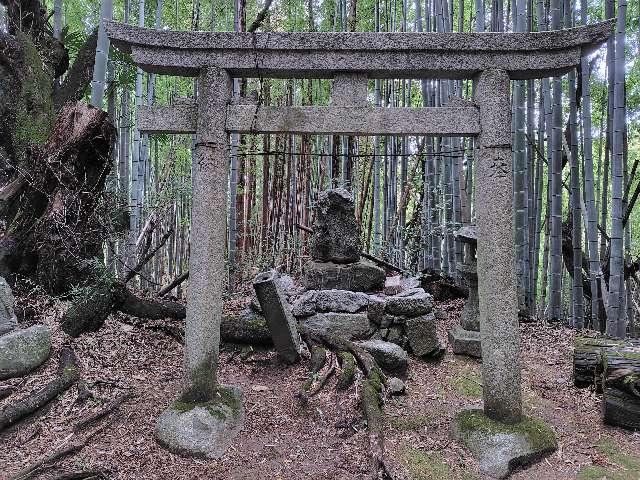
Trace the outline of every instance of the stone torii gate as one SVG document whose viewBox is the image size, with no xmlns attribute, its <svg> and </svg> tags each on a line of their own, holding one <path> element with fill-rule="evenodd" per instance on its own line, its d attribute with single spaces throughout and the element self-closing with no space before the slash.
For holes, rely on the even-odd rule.
<svg viewBox="0 0 640 480">
<path fill-rule="evenodd" d="M 139 118 L 140 129 L 149 132 L 195 133 L 190 274 L 187 307 L 185 350 L 187 387 L 179 403 L 219 404 L 224 396 L 236 399 L 228 402 L 226 413 L 237 420 L 241 417 L 241 402 L 236 393 L 218 386 L 216 376 L 225 269 L 225 236 L 230 132 L 368 135 L 476 136 L 477 182 L 476 194 L 478 239 L 477 259 L 484 388 L 484 412 L 491 421 L 513 424 L 522 421 L 521 383 L 512 208 L 512 155 L 510 81 L 563 75 L 580 65 L 581 58 L 593 51 L 609 37 L 613 22 L 607 21 L 598 24 L 559 31 L 528 33 L 239 33 L 160 31 L 107 21 L 106 29 L 113 44 L 122 51 L 132 54 L 134 62 L 147 73 L 199 77 L 197 103 L 142 107 Z M 455 100 L 447 107 L 419 108 L 381 108 L 367 105 L 367 80 L 371 78 L 415 78 L 476 79 L 474 101 Z M 245 103 L 231 97 L 233 77 L 334 78 L 330 106 L 276 107 Z M 220 444 L 215 448 L 183 444 L 173 445 L 161 432 L 171 420 L 186 429 L 192 428 L 174 417 L 181 408 L 173 406 L 174 418 L 167 420 L 167 412 L 160 418 L 156 432 L 158 439 L 177 450 L 215 457 L 223 453 L 231 436 L 215 435 L 220 430 L 212 422 L 210 437 Z"/>
</svg>

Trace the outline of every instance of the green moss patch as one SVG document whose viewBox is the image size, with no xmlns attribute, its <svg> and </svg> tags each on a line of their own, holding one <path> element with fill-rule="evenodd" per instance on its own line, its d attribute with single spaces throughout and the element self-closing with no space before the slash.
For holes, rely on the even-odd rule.
<svg viewBox="0 0 640 480">
<path fill-rule="evenodd" d="M 390 422 L 393 427 L 398 430 L 405 431 L 414 431 L 419 430 L 427 426 L 431 423 L 432 419 L 429 415 L 412 415 L 410 416 L 406 416 L 393 418 Z"/>
<path fill-rule="evenodd" d="M 482 397 L 483 391 L 482 379 L 477 373 L 470 371 L 463 371 L 457 376 L 453 378 L 450 382 L 456 391 L 460 394 L 467 397 L 478 398 Z"/>
<path fill-rule="evenodd" d="M 607 472 L 611 475 L 615 475 L 616 479 L 625 480 L 637 479 L 640 478 L 640 458 L 623 452 L 613 439 L 609 437 L 603 437 L 596 445 L 596 449 L 608 458 L 611 462 L 616 464 L 621 467 L 624 471 L 618 472 Z M 601 468 L 599 467 L 586 467 L 589 468 Z M 615 478 L 613 477 L 606 477 L 609 478 Z"/>
<path fill-rule="evenodd" d="M 344 390 L 348 388 L 353 382 L 355 378 L 357 371 L 357 366 L 356 361 L 354 357 L 350 352 L 343 351 L 338 352 L 338 357 L 340 360 L 341 370 L 336 387 L 339 390 Z"/>
<path fill-rule="evenodd" d="M 403 455 L 403 459 L 407 466 L 411 480 L 439 480 L 451 478 L 452 474 L 452 469 L 444 460 L 442 456 L 439 452 L 424 452 L 415 448 L 407 448 Z"/>
<path fill-rule="evenodd" d="M 599 466 L 592 466 L 588 467 L 584 467 L 578 472 L 577 479 L 580 480 L 613 480 L 614 478 L 613 474 L 604 468 Z"/>
<path fill-rule="evenodd" d="M 52 129 L 54 120 L 54 112 L 52 100 L 52 74 L 46 70 L 43 61 L 35 45 L 28 35 L 19 32 L 18 37 L 24 49 L 23 51 L 25 67 L 24 76 L 22 80 L 22 88 L 16 110 L 16 124 L 14 140 L 19 155 L 23 154 L 28 145 L 41 145 L 48 139 Z"/>
</svg>

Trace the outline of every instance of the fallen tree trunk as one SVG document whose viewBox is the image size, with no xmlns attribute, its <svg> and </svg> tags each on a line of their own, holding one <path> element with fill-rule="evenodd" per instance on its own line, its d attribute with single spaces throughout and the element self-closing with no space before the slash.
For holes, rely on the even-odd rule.
<svg viewBox="0 0 640 480">
<path fill-rule="evenodd" d="M 624 342 L 600 337 L 593 338 L 589 337 L 577 337 L 574 342 L 573 361 L 573 369 L 574 385 L 579 388 L 584 388 L 598 383 L 595 378 L 602 374 L 602 350 L 620 345 Z"/>
<path fill-rule="evenodd" d="M 25 397 L 10 403 L 0 412 L 0 431 L 26 417 L 45 405 L 76 383 L 79 378 L 80 374 L 77 360 L 73 351 L 70 346 L 64 346 L 60 353 L 59 368 L 59 376 L 47 384 L 41 389 Z"/>
<path fill-rule="evenodd" d="M 117 311 L 140 318 L 155 319 L 169 318 L 179 320 L 186 318 L 186 308 L 182 303 L 138 297 L 121 282 L 111 282 L 97 279 L 93 285 L 82 292 L 85 296 L 78 296 L 72 300 L 71 304 L 61 319 L 61 325 L 64 332 L 73 337 L 77 337 L 83 333 L 99 330 L 112 312 Z"/>
<path fill-rule="evenodd" d="M 189 271 L 187 270 L 178 276 L 167 285 L 163 287 L 157 292 L 157 297 L 161 297 L 172 291 L 173 289 L 181 284 L 189 278 Z"/>
<path fill-rule="evenodd" d="M 273 346 L 270 332 L 267 326 L 266 320 L 260 315 L 247 309 L 238 313 L 227 313 L 222 315 L 220 331 L 222 343 L 242 344 L 260 347 L 269 347 Z M 184 334 L 183 326 L 179 323 L 161 323 L 163 324 L 152 323 L 145 319 L 120 319 L 118 320 L 138 328 L 145 328 L 167 334 L 179 342 L 183 344 Z"/>
</svg>

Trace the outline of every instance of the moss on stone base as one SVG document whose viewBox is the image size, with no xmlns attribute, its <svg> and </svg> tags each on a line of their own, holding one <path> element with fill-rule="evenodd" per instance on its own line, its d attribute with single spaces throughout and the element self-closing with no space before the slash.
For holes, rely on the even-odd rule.
<svg viewBox="0 0 640 480">
<path fill-rule="evenodd" d="M 553 430 L 542 421 L 525 417 L 520 422 L 513 424 L 506 424 L 492 420 L 480 410 L 465 410 L 455 416 L 453 430 L 454 436 L 465 445 L 476 459 L 482 472 L 496 478 L 506 478 L 515 467 L 527 465 L 540 460 L 554 451 L 557 447 L 557 441 Z"/>
<path fill-rule="evenodd" d="M 466 410 L 459 413 L 456 417 L 457 421 L 457 425 L 462 435 L 467 433 L 478 432 L 489 434 L 513 434 L 525 437 L 535 450 L 557 447 L 557 442 L 554 431 L 540 420 L 524 417 L 521 422 L 514 424 L 507 424 L 495 421 L 486 416 L 482 410 Z"/>
<path fill-rule="evenodd" d="M 222 420 L 232 417 L 237 417 L 242 410 L 242 399 L 236 390 L 220 385 L 217 389 L 213 399 L 209 401 L 199 402 L 190 401 L 183 395 L 171 404 L 170 409 L 183 413 L 191 410 L 197 407 L 205 408 L 211 415 Z"/>
</svg>

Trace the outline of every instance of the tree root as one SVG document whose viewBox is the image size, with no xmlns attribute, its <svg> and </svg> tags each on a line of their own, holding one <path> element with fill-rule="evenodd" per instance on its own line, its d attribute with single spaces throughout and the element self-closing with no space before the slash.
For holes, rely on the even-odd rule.
<svg viewBox="0 0 640 480">
<path fill-rule="evenodd" d="M 7 385 L 5 386 L 0 386 L 0 400 L 2 400 L 8 397 L 13 394 L 16 390 L 16 388 L 12 386 Z"/>
<path fill-rule="evenodd" d="M 337 355 L 341 364 L 341 368 L 336 387 L 339 390 L 346 390 L 354 383 L 358 370 L 355 358 L 350 352 L 340 351 Z"/>
<path fill-rule="evenodd" d="M 42 473 L 53 466 L 61 460 L 82 450 L 94 436 L 102 431 L 112 423 L 108 422 L 102 425 L 81 437 L 73 438 L 73 436 L 67 437 L 61 446 L 51 453 L 34 462 L 16 474 L 8 478 L 8 480 L 28 480 Z"/>
<path fill-rule="evenodd" d="M 134 396 L 130 393 L 126 393 L 108 403 L 104 408 L 77 421 L 72 428 L 74 433 L 65 438 L 61 445 L 53 452 L 44 456 L 12 476 L 7 480 L 27 480 L 40 474 L 52 467 L 61 460 L 82 450 L 94 436 L 106 429 L 114 421 L 111 420 L 83 435 L 73 438 L 91 425 L 102 420 L 118 409 L 122 404 Z M 80 472 L 59 476 L 60 479 L 71 479 L 108 478 L 105 470 Z M 77 371 L 75 364 L 70 362 L 69 357 L 74 359 L 73 352 L 69 349 L 71 353 L 64 356 L 68 360 L 64 360 L 65 366 L 64 371 L 69 372 L 73 369 Z M 61 365 L 63 362 L 63 356 L 61 352 Z"/>
<path fill-rule="evenodd" d="M 108 403 L 100 410 L 82 418 L 73 427 L 74 432 L 78 432 L 84 430 L 89 426 L 109 415 L 120 407 L 125 402 L 134 397 L 134 395 L 130 392 L 128 392 L 114 399 Z"/>
<path fill-rule="evenodd" d="M 65 473 L 58 476 L 51 480 L 91 480 L 106 479 L 110 478 L 108 470 L 86 470 L 88 471 L 71 472 Z"/>
<path fill-rule="evenodd" d="M 27 396 L 9 404 L 0 412 L 0 431 L 26 417 L 45 405 L 52 400 L 65 391 L 78 381 L 80 374 L 77 360 L 73 351 L 70 346 L 64 346 L 60 352 L 59 369 L 59 377 L 51 381 L 41 389 Z"/>
<path fill-rule="evenodd" d="M 369 449 L 372 465 L 373 478 L 381 480 L 393 480 L 393 476 L 385 458 L 384 445 L 384 426 L 383 393 L 387 379 L 372 355 L 354 343 L 342 337 L 322 333 L 311 329 L 301 328 L 300 332 L 304 341 L 312 347 L 312 361 L 314 350 L 327 348 L 338 355 L 342 361 L 342 372 L 338 381 L 337 388 L 347 388 L 353 382 L 359 366 L 365 377 L 361 382 L 360 397 L 360 404 L 367 422 Z M 328 375 L 318 389 L 318 392 L 327 381 Z M 336 356 L 331 356 L 333 362 Z M 307 385 L 308 379 L 303 386 Z"/>
<path fill-rule="evenodd" d="M 336 356 L 332 352 L 328 352 L 323 348 L 319 346 L 312 346 L 312 351 L 310 375 L 308 379 L 303 384 L 298 394 L 298 398 L 303 405 L 307 405 L 310 398 L 320 392 L 331 376 L 335 373 L 336 367 Z M 327 363 L 327 354 L 330 360 Z"/>
</svg>

